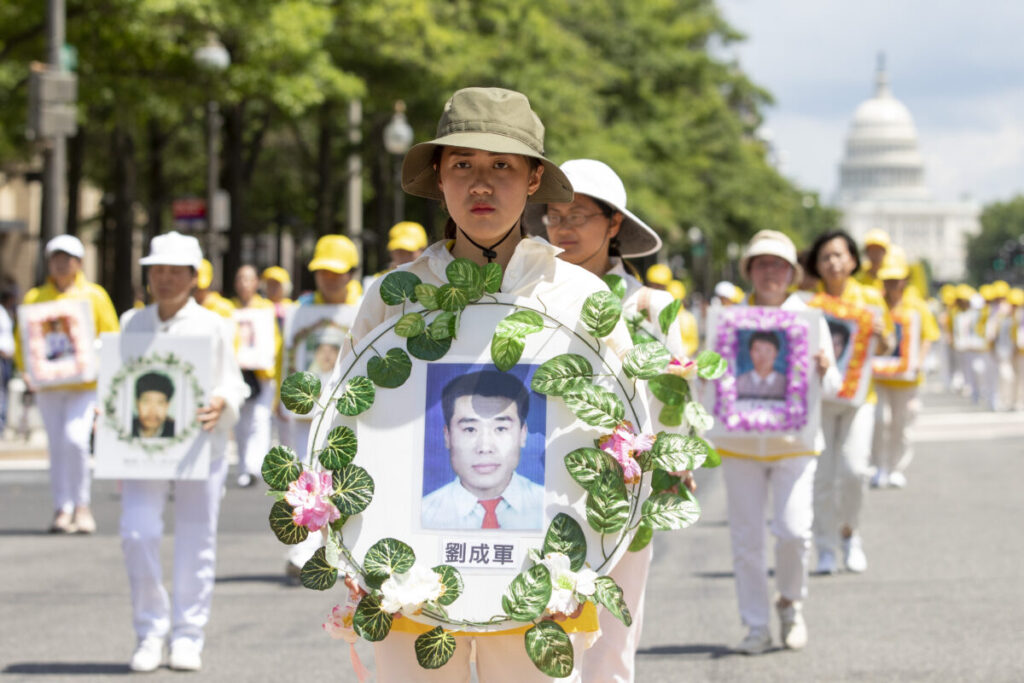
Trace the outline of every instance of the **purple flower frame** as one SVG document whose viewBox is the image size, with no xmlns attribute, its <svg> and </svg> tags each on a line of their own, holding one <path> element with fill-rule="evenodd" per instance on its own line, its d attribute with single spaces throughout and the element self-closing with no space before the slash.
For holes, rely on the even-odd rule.
<svg viewBox="0 0 1024 683">
<path fill-rule="evenodd" d="M 727 432 L 792 432 L 801 430 L 808 422 L 808 379 L 811 374 L 811 356 L 809 348 L 809 322 L 796 312 L 764 307 L 731 307 L 720 312 L 714 348 L 728 363 L 728 370 L 718 382 L 713 414 Z M 736 411 L 737 393 L 736 379 L 738 331 L 746 329 L 783 332 L 786 338 L 789 362 L 786 372 L 786 398 L 779 406 L 763 405 L 740 412 Z"/>
</svg>

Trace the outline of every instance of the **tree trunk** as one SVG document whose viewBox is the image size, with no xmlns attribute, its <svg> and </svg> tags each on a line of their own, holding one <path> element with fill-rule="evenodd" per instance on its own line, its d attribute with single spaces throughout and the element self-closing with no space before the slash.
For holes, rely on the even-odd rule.
<svg viewBox="0 0 1024 683">
<path fill-rule="evenodd" d="M 156 120 L 150 120 L 147 127 L 149 166 L 148 170 L 149 180 L 147 207 L 148 220 L 143 248 L 146 249 L 154 237 L 164 232 L 164 214 L 167 203 L 167 191 L 163 155 L 167 141 L 167 135 L 161 130 L 160 125 Z"/>
<path fill-rule="evenodd" d="M 225 186 L 230 198 L 228 247 L 222 263 L 222 280 L 224 284 L 224 290 L 228 291 L 234 276 L 241 264 L 242 236 L 245 229 L 244 166 L 244 142 L 245 102 L 240 102 L 230 107 L 227 111 L 225 119 L 225 151 L 226 161 L 225 168 L 226 178 Z"/>
<path fill-rule="evenodd" d="M 83 166 L 85 150 L 85 129 L 80 126 L 75 136 L 68 140 L 68 154 L 67 187 L 68 196 L 66 222 L 66 233 L 72 235 L 77 235 L 80 209 L 80 188 L 83 175 Z"/>
<path fill-rule="evenodd" d="M 337 210 L 337 193 L 334 188 L 335 183 L 334 164 L 332 156 L 332 146 L 335 130 L 333 125 L 334 113 L 334 105 L 330 102 L 326 102 L 319 108 L 319 134 L 317 156 L 317 178 L 316 211 L 314 228 L 318 236 L 334 233 L 334 220 Z"/>
<path fill-rule="evenodd" d="M 114 129 L 113 137 L 114 159 L 114 190 L 113 211 L 115 223 L 113 285 L 110 294 L 117 311 L 125 311 L 133 305 L 133 246 L 134 206 L 136 198 L 137 174 L 135 155 L 135 143 L 131 133 L 120 126 Z"/>
</svg>

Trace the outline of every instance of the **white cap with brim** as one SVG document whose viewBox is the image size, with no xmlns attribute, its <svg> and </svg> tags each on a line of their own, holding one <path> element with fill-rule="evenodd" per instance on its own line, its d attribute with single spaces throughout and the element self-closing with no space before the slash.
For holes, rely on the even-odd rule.
<svg viewBox="0 0 1024 683">
<path fill-rule="evenodd" d="M 203 258 L 202 251 L 198 240 L 192 236 L 183 235 L 175 231 L 154 237 L 151 242 L 150 254 L 140 260 L 140 264 L 144 266 L 159 265 L 190 266 L 198 270 Z"/>
<path fill-rule="evenodd" d="M 803 270 L 798 260 L 795 246 L 790 238 L 783 233 L 772 230 L 761 230 L 752 237 L 745 252 L 740 260 L 740 273 L 749 280 L 749 263 L 755 256 L 770 255 L 778 257 L 784 260 L 794 268 L 794 282 L 800 281 L 803 276 Z"/>
<path fill-rule="evenodd" d="M 84 258 L 84 247 L 82 242 L 76 237 L 71 235 L 63 234 L 54 237 L 47 242 L 45 249 L 45 255 L 48 257 L 56 252 L 62 252 L 79 259 Z"/>
</svg>

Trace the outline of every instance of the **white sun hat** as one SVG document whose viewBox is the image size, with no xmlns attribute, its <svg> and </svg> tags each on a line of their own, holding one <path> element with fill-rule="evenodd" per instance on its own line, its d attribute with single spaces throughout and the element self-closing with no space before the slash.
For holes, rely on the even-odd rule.
<svg viewBox="0 0 1024 683">
<path fill-rule="evenodd" d="M 783 233 L 772 230 L 761 230 L 753 236 L 740 260 L 739 266 L 741 275 L 749 280 L 749 268 L 750 262 L 755 256 L 770 255 L 783 259 L 793 267 L 794 273 L 793 282 L 799 282 L 802 278 L 802 268 L 799 262 L 795 246 L 790 238 Z"/>
<path fill-rule="evenodd" d="M 190 266 L 198 270 L 203 259 L 202 251 L 198 239 L 173 231 L 154 237 L 151 241 L 150 254 L 139 261 L 142 266 L 158 265 Z"/>
<path fill-rule="evenodd" d="M 45 254 L 47 257 L 56 252 L 63 252 L 79 259 L 84 258 L 84 247 L 82 242 L 75 236 L 66 234 L 62 234 L 54 237 L 47 242 L 45 249 Z"/>
</svg>

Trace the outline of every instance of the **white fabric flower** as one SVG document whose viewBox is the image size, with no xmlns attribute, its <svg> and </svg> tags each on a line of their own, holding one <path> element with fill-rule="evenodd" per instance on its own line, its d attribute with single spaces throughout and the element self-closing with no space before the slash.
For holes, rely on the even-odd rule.
<svg viewBox="0 0 1024 683">
<path fill-rule="evenodd" d="M 552 614 L 559 613 L 569 615 L 575 612 L 580 604 L 578 596 L 592 597 L 596 590 L 596 580 L 598 576 L 594 571 L 585 568 L 577 572 L 572 572 L 570 558 L 562 553 L 548 553 L 541 562 L 548 568 L 551 578 L 552 594 L 547 607 L 547 611 Z"/>
<path fill-rule="evenodd" d="M 417 564 L 407 572 L 393 575 L 383 582 L 381 589 L 383 596 L 381 607 L 385 612 L 394 613 L 399 611 L 416 612 L 424 602 L 435 600 L 441 595 L 443 588 L 440 576 L 431 569 Z"/>
</svg>

